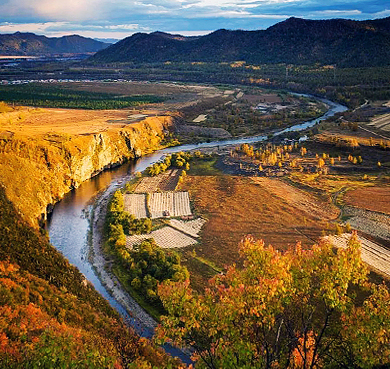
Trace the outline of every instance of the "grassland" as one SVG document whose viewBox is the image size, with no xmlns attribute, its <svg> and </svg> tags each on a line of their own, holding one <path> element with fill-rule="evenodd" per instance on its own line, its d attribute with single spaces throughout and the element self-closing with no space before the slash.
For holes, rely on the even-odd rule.
<svg viewBox="0 0 390 369">
<path fill-rule="evenodd" d="M 385 187 L 381 187 L 359 188 L 355 190 L 348 192 L 345 197 L 345 204 L 351 205 L 365 209 L 373 211 L 382 212 L 386 214 L 390 215 L 390 187 L 389 186 Z M 369 199 L 369 201 L 366 200 Z"/>
<path fill-rule="evenodd" d="M 86 110 L 39 108 L 17 107 L 0 114 L 0 138 L 12 137 L 14 135 L 29 137 L 38 137 L 46 142 L 56 145 L 60 145 L 70 140 L 72 135 L 76 135 L 81 136 L 101 133 L 110 130 L 119 130 L 123 128 L 138 128 L 137 122 L 131 121 L 128 116 L 134 115 L 139 110 Z M 159 113 L 156 111 L 142 111 L 146 117 L 155 117 Z M 166 116 L 166 122 L 170 120 L 170 116 Z"/>
<path fill-rule="evenodd" d="M 222 172 L 218 169 L 215 166 L 218 159 L 215 155 L 214 157 L 213 157 L 209 160 L 196 160 L 192 162 L 191 163 L 190 170 L 188 171 L 188 175 L 193 176 L 215 176 L 222 175 Z"/>
<path fill-rule="evenodd" d="M 321 195 L 323 198 L 327 198 L 331 201 L 340 206 L 344 204 L 343 199 L 343 195 L 347 192 L 359 188 L 363 188 L 373 186 L 377 181 L 377 176 L 374 175 L 365 177 L 361 174 L 339 175 L 332 175 L 322 176 L 316 173 L 314 174 L 309 174 L 294 172 L 288 177 L 292 184 L 307 191 Z"/>
<path fill-rule="evenodd" d="M 203 262 L 205 260 L 218 269 L 230 264 L 239 262 L 238 245 L 244 236 L 250 234 L 256 238 L 264 239 L 267 244 L 271 244 L 281 250 L 285 250 L 290 245 L 300 241 L 304 246 L 311 246 L 328 226 L 327 222 L 336 214 L 331 212 L 327 219 L 319 219 L 312 214 L 310 210 L 306 211 L 302 206 L 297 206 L 274 194 L 265 186 L 248 177 L 220 175 L 221 176 L 187 176 L 181 188 L 189 191 L 194 202 L 196 212 L 208 219 L 201 233 L 201 245 L 194 248 L 196 256 L 192 255 L 192 250 L 184 254 L 187 266 L 191 274 L 191 280 L 194 286 L 201 288 L 208 276 L 216 272 L 213 268 Z M 329 209 L 329 204 L 324 203 L 324 209 Z M 321 199 L 317 199 L 318 204 L 322 203 Z"/>
</svg>

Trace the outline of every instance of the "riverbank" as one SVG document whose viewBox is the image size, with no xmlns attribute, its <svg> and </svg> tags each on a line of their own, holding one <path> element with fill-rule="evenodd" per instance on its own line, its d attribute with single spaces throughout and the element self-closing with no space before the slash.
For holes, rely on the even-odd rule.
<svg viewBox="0 0 390 369">
<path fill-rule="evenodd" d="M 104 239 L 103 232 L 106 216 L 108 202 L 113 194 L 118 189 L 115 187 L 110 187 L 97 196 L 90 221 L 91 230 L 89 259 L 101 282 L 115 300 L 119 302 L 131 317 L 133 319 L 132 324 L 138 333 L 142 336 L 151 337 L 156 326 L 157 322 L 146 312 L 139 305 L 125 290 L 117 278 L 111 270 L 112 260 L 108 258 L 103 250 L 103 245 Z M 125 180 L 130 180 L 131 176 Z"/>
<path fill-rule="evenodd" d="M 99 175 L 84 183 L 78 189 L 67 194 L 64 199 L 55 206 L 48 227 L 51 242 L 71 263 L 77 267 L 103 296 L 126 318 L 131 311 L 129 324 L 138 326 L 138 331 L 150 336 L 156 323 L 140 308 L 130 296 L 123 292 L 118 281 L 109 271 L 111 259 L 105 259 L 102 248 L 102 229 L 104 222 L 104 216 L 109 196 L 116 190 L 123 186 L 125 182 L 131 179 L 131 173 L 141 172 L 153 163 L 157 162 L 162 156 L 177 152 L 204 149 L 215 147 L 220 148 L 230 145 L 239 145 L 243 143 L 251 143 L 265 140 L 265 136 L 256 136 L 247 138 L 190 145 L 185 145 L 164 149 L 141 157 L 135 162 L 131 162 L 112 170 L 103 172 Z M 333 115 L 338 112 L 346 110 L 343 106 L 329 102 L 331 107 L 329 111 L 322 117 L 296 126 L 297 130 L 305 129 L 313 126 L 322 120 Z M 92 264 L 88 260 L 88 244 L 87 236 L 92 230 Z M 84 213 L 94 212 L 93 219 L 86 219 Z M 90 205 L 95 201 L 95 206 Z M 293 126 L 290 130 L 294 130 Z"/>
<path fill-rule="evenodd" d="M 103 247 L 103 232 L 108 202 L 113 193 L 122 186 L 118 182 L 116 186 L 111 186 L 96 197 L 92 218 L 90 222 L 91 237 L 90 244 L 91 250 L 90 255 L 91 263 L 101 282 L 113 298 L 120 303 L 134 320 L 132 323 L 141 334 L 152 335 L 157 323 L 125 290 L 118 279 L 111 270 L 113 260 L 106 256 Z M 228 150 L 241 143 L 247 143 L 261 141 L 267 138 L 266 136 L 258 136 L 254 137 L 249 137 L 192 145 L 185 145 L 169 148 L 161 151 L 160 155 L 180 151 L 192 151 L 200 149 L 213 152 L 219 152 Z M 340 111 L 343 111 L 345 108 L 326 100 L 320 100 L 326 103 L 330 108 L 323 116 L 298 125 L 300 130 L 307 129 L 324 119 Z M 121 179 L 121 183 L 131 180 L 132 176 L 128 176 Z M 281 132 L 292 131 L 294 127 L 289 127 Z M 154 162 L 158 160 L 157 155 L 151 155 L 155 158 Z"/>
</svg>

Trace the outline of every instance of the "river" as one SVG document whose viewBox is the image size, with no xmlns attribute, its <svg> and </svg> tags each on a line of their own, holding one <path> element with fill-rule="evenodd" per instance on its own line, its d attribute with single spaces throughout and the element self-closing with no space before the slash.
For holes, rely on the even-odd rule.
<svg viewBox="0 0 390 369">
<path fill-rule="evenodd" d="M 133 320 L 119 302 L 111 296 L 99 279 L 88 258 L 90 227 L 90 214 L 93 209 L 94 202 L 97 196 L 107 191 L 111 192 L 122 187 L 126 181 L 130 180 L 134 172 L 141 172 L 151 164 L 158 161 L 162 156 L 179 151 L 187 151 L 199 148 L 234 145 L 264 141 L 268 136 L 255 136 L 246 138 L 232 139 L 207 143 L 183 145 L 160 150 L 134 161 L 124 164 L 117 168 L 105 171 L 85 182 L 78 188 L 66 194 L 62 200 L 56 204 L 51 215 L 48 220 L 47 227 L 51 243 L 74 265 L 79 269 L 94 286 L 126 320 L 133 325 Z M 346 107 L 328 100 L 319 99 L 330 106 L 329 110 L 321 117 L 291 127 L 275 133 L 274 136 L 293 131 L 299 131 L 309 128 L 339 112 L 347 111 Z M 138 332 L 145 336 L 151 336 L 152 332 L 149 330 Z"/>
</svg>

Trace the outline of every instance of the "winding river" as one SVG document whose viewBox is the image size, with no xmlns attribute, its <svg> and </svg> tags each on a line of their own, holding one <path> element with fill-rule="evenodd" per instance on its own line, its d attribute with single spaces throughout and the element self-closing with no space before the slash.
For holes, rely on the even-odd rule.
<svg viewBox="0 0 390 369">
<path fill-rule="evenodd" d="M 233 145 L 238 145 L 244 143 L 252 143 L 265 140 L 267 136 L 255 136 L 251 137 L 205 143 L 184 145 L 160 150 L 134 161 L 126 163 L 115 169 L 105 171 L 93 178 L 85 182 L 78 188 L 69 193 L 56 205 L 48 221 L 47 226 L 51 243 L 74 265 L 79 269 L 94 286 L 127 321 L 134 326 L 134 319 L 130 317 L 124 308 L 115 298 L 111 296 L 98 277 L 88 258 L 90 230 L 90 214 L 93 209 L 95 200 L 103 193 L 112 192 L 122 187 L 126 181 L 130 179 L 135 172 L 141 172 L 151 164 L 159 160 L 162 156 L 179 151 L 187 151 L 199 148 Z M 274 136 L 293 131 L 299 131 L 309 128 L 339 112 L 347 111 L 346 107 L 328 100 L 319 99 L 331 107 L 326 113 L 319 118 L 299 124 L 275 133 Z M 149 337 L 154 333 L 152 329 L 138 330 L 141 335 Z M 166 349 L 176 356 L 183 357 L 179 353 Z"/>
</svg>

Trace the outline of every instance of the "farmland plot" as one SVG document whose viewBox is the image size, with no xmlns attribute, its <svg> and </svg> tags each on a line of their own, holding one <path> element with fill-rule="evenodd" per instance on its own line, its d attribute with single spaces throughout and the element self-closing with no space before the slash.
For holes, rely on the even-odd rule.
<svg viewBox="0 0 390 369">
<path fill-rule="evenodd" d="M 168 175 L 164 176 L 159 184 L 159 190 L 162 191 L 174 191 L 177 185 L 179 180 L 179 176 L 181 172 L 181 171 L 177 169 L 173 169 L 166 172 L 167 174 Z"/>
<path fill-rule="evenodd" d="M 153 238 L 159 247 L 164 248 L 182 248 L 193 245 L 197 243 L 197 241 L 181 232 L 170 227 L 165 227 L 154 231 L 147 235 L 135 235 L 126 237 L 126 245 L 128 248 L 132 248 L 137 245 L 138 245 L 144 240 L 149 238 Z"/>
<path fill-rule="evenodd" d="M 370 211 L 349 206 L 345 206 L 343 210 L 344 214 L 351 217 L 348 220 L 349 223 L 353 228 L 376 237 L 381 238 L 385 240 L 390 241 L 390 216 L 378 212 Z"/>
<path fill-rule="evenodd" d="M 368 125 L 373 126 L 379 129 L 388 130 L 386 131 L 390 130 L 390 114 L 385 114 L 374 117 Z"/>
<path fill-rule="evenodd" d="M 131 214 L 132 214 L 138 219 L 147 217 L 146 204 L 146 195 L 144 194 L 127 194 L 125 195 L 124 196 L 124 202 L 125 210 Z"/>
<path fill-rule="evenodd" d="M 363 262 L 383 273 L 390 277 L 390 251 L 375 243 L 366 239 L 366 238 L 359 236 L 358 238 L 361 243 L 361 255 Z M 328 236 L 324 238 L 330 241 L 332 245 L 337 247 L 346 248 L 351 235 L 347 233 L 345 233 L 339 236 Z"/>
<path fill-rule="evenodd" d="M 193 220 L 187 221 L 183 221 L 175 219 L 170 219 L 170 226 L 185 233 L 193 237 L 198 238 L 202 227 L 206 222 L 207 221 L 201 218 L 198 218 Z"/>
<path fill-rule="evenodd" d="M 143 177 L 135 189 L 135 193 L 143 193 L 161 191 L 173 191 L 176 187 L 179 179 L 180 171 L 177 169 L 171 169 L 157 176 L 153 177 Z"/>
<path fill-rule="evenodd" d="M 142 178 L 140 182 L 137 186 L 134 192 L 137 193 L 144 193 L 157 191 L 159 187 L 158 187 L 160 183 L 162 178 L 160 176 L 157 176 L 153 177 L 146 177 Z"/>
<path fill-rule="evenodd" d="M 188 192 L 165 192 L 163 193 L 154 193 L 150 195 L 149 205 L 151 214 L 151 218 L 160 218 L 165 216 L 163 215 L 167 212 L 170 217 L 185 216 L 192 215 L 189 198 Z"/>
</svg>

